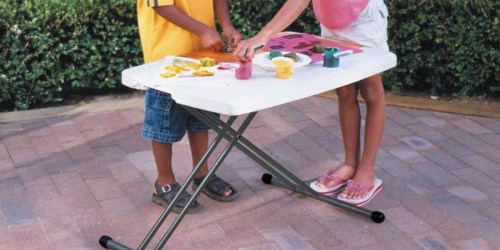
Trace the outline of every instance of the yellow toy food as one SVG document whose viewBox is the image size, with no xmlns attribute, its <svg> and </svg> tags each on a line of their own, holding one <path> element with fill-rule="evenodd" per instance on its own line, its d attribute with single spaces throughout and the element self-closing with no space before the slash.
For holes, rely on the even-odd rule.
<svg viewBox="0 0 500 250">
<path fill-rule="evenodd" d="M 211 67 L 216 65 L 216 62 L 214 58 L 208 57 L 204 57 L 199 59 L 200 61 L 201 66 L 204 67 Z"/>
<path fill-rule="evenodd" d="M 201 70 L 193 72 L 193 75 L 196 76 L 213 76 L 214 74 L 215 73 L 205 70 Z"/>
</svg>

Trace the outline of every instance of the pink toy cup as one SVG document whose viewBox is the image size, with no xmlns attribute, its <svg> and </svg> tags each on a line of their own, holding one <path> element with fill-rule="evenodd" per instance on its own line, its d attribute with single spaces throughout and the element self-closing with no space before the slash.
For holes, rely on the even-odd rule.
<svg viewBox="0 0 500 250">
<path fill-rule="evenodd" d="M 252 70 L 252 62 L 251 60 L 249 61 L 240 61 L 239 64 L 240 65 L 235 71 L 235 75 L 236 79 L 243 80 L 247 80 L 251 78 Z"/>
</svg>

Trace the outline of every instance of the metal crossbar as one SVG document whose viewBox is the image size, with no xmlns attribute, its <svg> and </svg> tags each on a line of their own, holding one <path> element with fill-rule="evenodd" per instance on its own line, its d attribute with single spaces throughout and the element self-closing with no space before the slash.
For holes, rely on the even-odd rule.
<svg viewBox="0 0 500 250">
<path fill-rule="evenodd" d="M 207 175 L 200 184 L 199 188 L 195 191 L 185 207 L 177 216 L 158 243 L 154 249 L 162 249 L 184 217 L 187 213 L 188 209 L 197 198 L 210 178 L 218 169 L 233 147 L 237 148 L 259 164 L 262 167 L 271 173 L 262 175 L 262 181 L 267 184 L 275 185 L 334 206 L 354 213 L 363 216 L 371 218 L 371 220 L 377 223 L 383 222 L 385 218 L 384 214 L 378 211 L 373 211 L 347 203 L 329 196 L 323 195 L 316 192 L 306 183 L 292 173 L 247 139 L 242 135 L 258 112 L 249 113 L 236 131 L 232 127 L 238 116 L 230 116 L 225 123 L 217 114 L 187 106 L 182 106 L 189 112 L 213 129 L 217 134 L 200 161 L 189 175 L 172 202 L 165 210 L 151 229 L 137 249 L 144 250 L 171 212 L 174 205 L 180 200 L 180 194 L 186 190 L 188 186 L 192 183 L 196 175 L 223 139 L 229 142 L 217 158 Z M 102 236 L 99 241 L 102 247 L 110 249 L 123 250 L 128 250 L 132 249 L 114 240 L 108 236 Z"/>
</svg>

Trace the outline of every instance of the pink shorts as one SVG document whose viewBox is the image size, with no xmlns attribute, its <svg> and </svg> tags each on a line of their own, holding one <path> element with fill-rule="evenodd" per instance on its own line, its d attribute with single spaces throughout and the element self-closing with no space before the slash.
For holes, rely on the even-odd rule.
<svg viewBox="0 0 500 250">
<path fill-rule="evenodd" d="M 361 13 L 358 19 L 351 24 L 347 28 L 333 30 L 321 25 L 321 36 L 337 40 L 358 44 L 367 47 L 382 49 L 388 51 L 389 49 L 387 41 L 388 40 L 387 33 L 387 24 L 388 10 L 383 0 L 371 0 L 367 7 Z"/>
</svg>

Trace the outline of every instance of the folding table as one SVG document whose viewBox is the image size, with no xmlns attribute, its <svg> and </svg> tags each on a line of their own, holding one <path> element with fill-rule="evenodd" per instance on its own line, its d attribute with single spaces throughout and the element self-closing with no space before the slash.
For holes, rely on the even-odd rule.
<svg viewBox="0 0 500 250">
<path fill-rule="evenodd" d="M 362 48 L 362 52 L 340 58 L 340 68 L 324 68 L 320 62 L 295 69 L 292 79 L 276 79 L 273 71 L 265 71 L 254 65 L 251 80 L 236 80 L 233 74 L 224 74 L 207 77 L 178 78 L 172 79 L 171 84 L 155 84 L 159 71 L 162 66 L 162 60 L 127 69 L 122 72 L 122 84 L 135 88 L 143 86 L 170 93 L 173 99 L 191 113 L 211 127 L 217 134 L 208 148 L 206 153 L 188 176 L 181 188 L 181 193 L 191 184 L 196 174 L 223 139 L 228 141 L 224 149 L 217 158 L 210 169 L 207 177 L 214 174 L 234 146 L 254 160 L 262 167 L 270 173 L 262 175 L 262 181 L 267 184 L 275 185 L 371 219 L 378 224 L 384 221 L 384 214 L 378 211 L 372 211 L 343 202 L 329 196 L 322 195 L 312 190 L 309 185 L 296 176 L 243 136 L 245 130 L 259 111 L 326 92 L 382 72 L 396 66 L 396 56 L 392 53 L 376 49 Z M 137 249 L 145 249 L 171 211 L 174 206 L 170 205 L 163 213 Z M 178 214 L 155 248 L 161 250 L 187 212 L 187 205 L 185 210 Z M 133 249 L 114 240 L 108 236 L 102 236 L 99 241 L 102 247 L 113 249 Z M 202 189 L 200 188 L 193 193 L 190 204 L 198 197 Z M 226 115 L 228 120 L 224 120 L 214 113 Z M 201 183 L 201 187 L 205 186 L 207 178 Z M 242 119 L 242 123 L 234 123 L 238 119 Z M 172 205 L 180 198 L 178 194 Z M 192 58 L 197 58 L 197 54 L 193 54 Z"/>
</svg>

